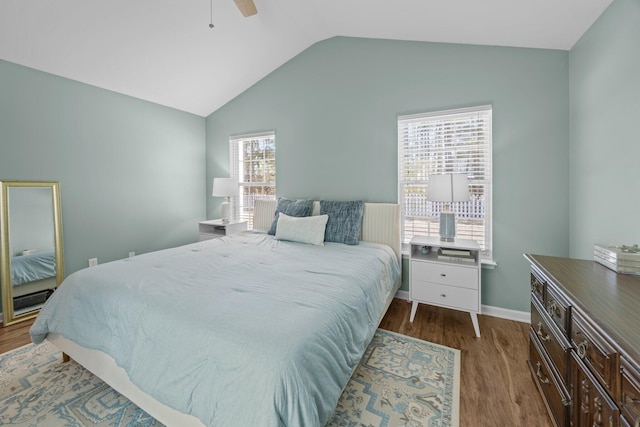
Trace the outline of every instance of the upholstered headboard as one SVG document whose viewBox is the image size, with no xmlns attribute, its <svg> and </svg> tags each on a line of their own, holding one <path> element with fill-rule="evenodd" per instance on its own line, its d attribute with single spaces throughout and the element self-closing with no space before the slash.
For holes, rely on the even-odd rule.
<svg viewBox="0 0 640 427">
<path fill-rule="evenodd" d="M 364 210 L 361 234 L 361 240 L 369 242 L 386 244 L 392 248 L 401 261 L 400 224 L 400 207 L 398 204 L 376 203 L 364 203 Z M 255 230 L 268 231 L 274 218 L 274 214 L 276 207 L 276 201 L 259 201 L 255 201 L 254 211 L 253 226 Z M 312 215 L 318 215 L 320 211 L 320 205 L 319 201 L 314 201 L 312 211 Z"/>
</svg>

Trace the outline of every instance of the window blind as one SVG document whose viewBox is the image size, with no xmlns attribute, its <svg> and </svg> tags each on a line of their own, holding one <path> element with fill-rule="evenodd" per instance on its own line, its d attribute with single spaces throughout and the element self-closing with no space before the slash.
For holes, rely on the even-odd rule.
<svg viewBox="0 0 640 427">
<path fill-rule="evenodd" d="M 230 138 L 230 177 L 238 179 L 239 185 L 238 196 L 230 199 L 233 218 L 242 221 L 247 221 L 249 230 L 253 228 L 253 215 L 255 200 L 275 200 L 276 188 L 275 149 L 275 132 L 265 132 L 263 133 L 234 136 Z"/>
<path fill-rule="evenodd" d="M 428 177 L 433 174 L 454 173 L 463 173 L 467 175 L 469 183 L 470 201 L 451 203 L 451 209 L 456 215 L 456 237 L 476 240 L 482 249 L 482 259 L 491 259 L 491 211 L 492 106 L 480 106 L 469 108 L 403 116 L 398 116 L 398 143 L 399 201 L 402 211 L 402 237 L 403 245 L 407 244 L 414 235 L 439 236 L 439 213 L 444 210 L 444 203 L 427 201 Z"/>
</svg>

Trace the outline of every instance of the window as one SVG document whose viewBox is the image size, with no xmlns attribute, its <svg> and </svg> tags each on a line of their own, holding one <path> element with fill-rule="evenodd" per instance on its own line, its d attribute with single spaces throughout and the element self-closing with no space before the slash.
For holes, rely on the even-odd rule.
<svg viewBox="0 0 640 427">
<path fill-rule="evenodd" d="M 466 202 L 453 202 L 451 208 L 456 215 L 456 237 L 477 240 L 482 250 L 482 260 L 492 260 L 491 219 L 491 200 L 492 178 L 491 166 L 492 150 L 492 106 L 481 106 L 472 108 L 452 110 L 398 117 L 399 202 L 402 210 L 401 224 L 402 242 L 404 247 L 414 235 L 439 236 L 439 214 L 444 208 L 444 203 L 427 201 L 428 176 L 432 174 L 453 173 L 465 173 L 469 181 L 470 200 Z"/>
<path fill-rule="evenodd" d="M 253 212 L 255 200 L 275 200 L 276 189 L 275 182 L 276 177 L 275 160 L 275 132 L 263 133 L 230 137 L 230 177 L 238 179 L 239 183 L 238 197 L 231 198 L 231 207 L 234 218 L 243 221 L 248 221 L 248 228 L 252 230 Z"/>
</svg>

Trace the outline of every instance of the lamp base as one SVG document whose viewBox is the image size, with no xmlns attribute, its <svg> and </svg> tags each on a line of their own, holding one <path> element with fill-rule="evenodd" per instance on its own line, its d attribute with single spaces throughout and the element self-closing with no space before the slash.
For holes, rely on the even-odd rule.
<svg viewBox="0 0 640 427">
<path fill-rule="evenodd" d="M 456 233 L 455 226 L 455 214 L 452 212 L 444 212 L 440 214 L 440 240 L 446 242 L 453 242 L 455 238 Z"/>
<path fill-rule="evenodd" d="M 225 224 L 229 223 L 230 219 L 230 204 L 227 199 L 225 197 L 225 201 L 221 203 L 221 219 L 223 224 Z"/>
</svg>

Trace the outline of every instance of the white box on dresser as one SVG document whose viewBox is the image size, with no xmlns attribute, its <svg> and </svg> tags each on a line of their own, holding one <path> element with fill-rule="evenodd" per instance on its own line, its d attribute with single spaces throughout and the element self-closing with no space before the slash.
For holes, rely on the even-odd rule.
<svg viewBox="0 0 640 427">
<path fill-rule="evenodd" d="M 476 336 L 480 337 L 477 315 L 481 313 L 481 271 L 480 248 L 476 241 L 465 239 L 456 239 L 452 242 L 445 242 L 436 237 L 415 236 L 410 243 L 410 298 L 412 302 L 410 321 L 413 322 L 419 302 L 469 312 Z M 456 253 L 463 253 L 469 256 L 457 256 Z"/>
</svg>

